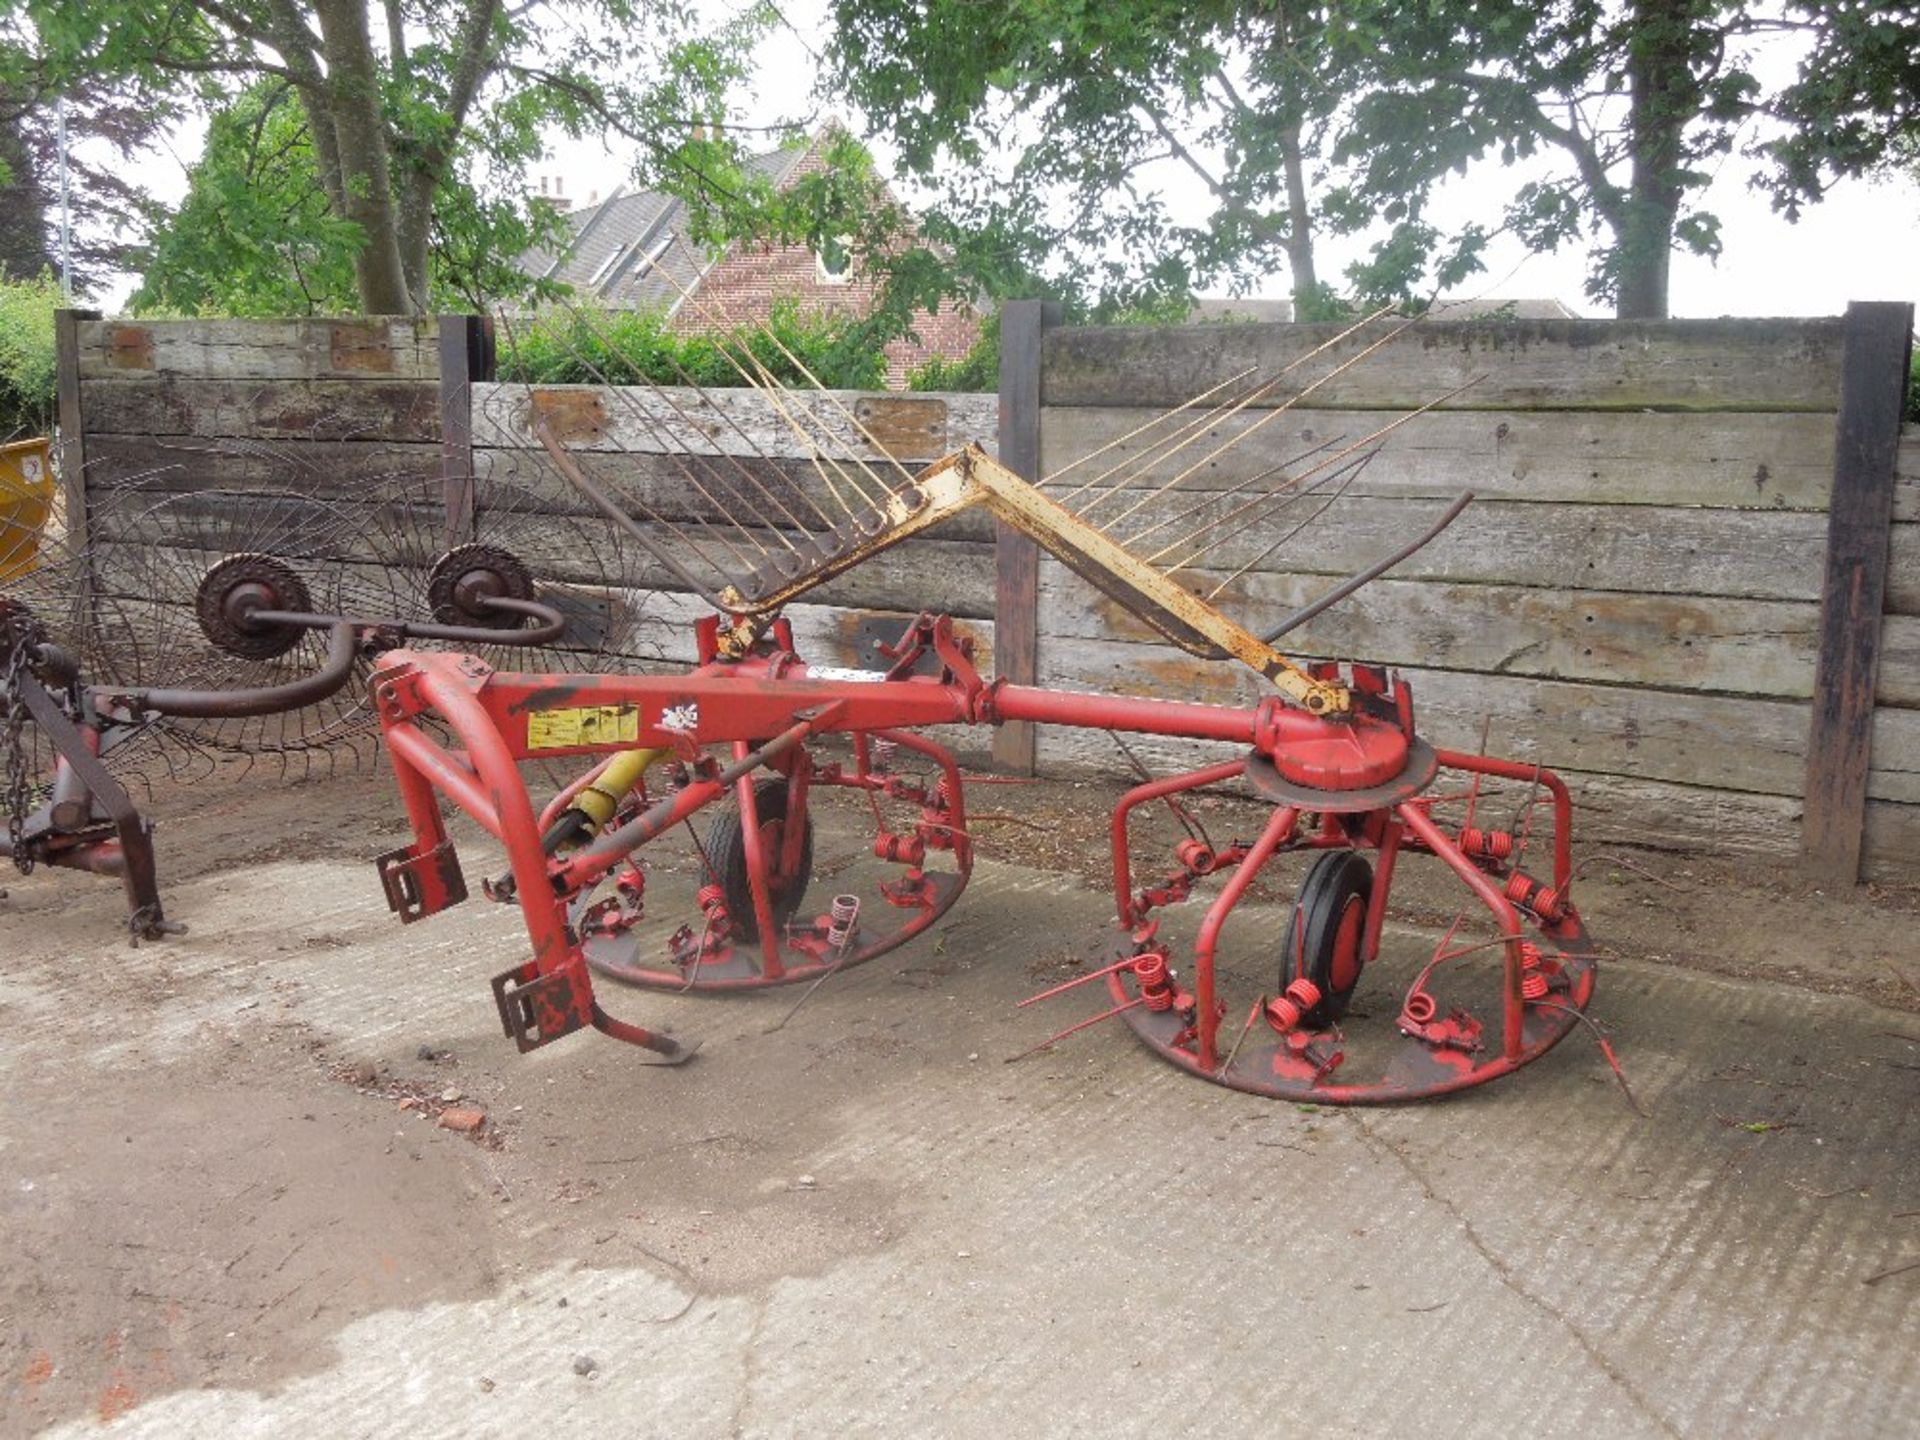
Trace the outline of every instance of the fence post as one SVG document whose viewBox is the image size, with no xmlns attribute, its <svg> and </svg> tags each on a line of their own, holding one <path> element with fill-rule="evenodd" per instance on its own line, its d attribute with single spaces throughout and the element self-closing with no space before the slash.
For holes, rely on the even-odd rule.
<svg viewBox="0 0 1920 1440">
<path fill-rule="evenodd" d="M 1010 470 L 1033 483 L 1040 480 L 1042 345 L 1045 330 L 1062 320 L 1062 305 L 1052 301 L 1014 301 L 1003 304 L 1000 317 L 1001 347 L 998 418 L 998 460 Z M 1028 686 L 1038 681 L 1038 546 L 1003 521 L 995 522 L 995 677 Z M 1034 773 L 1037 740 L 1031 722 L 1006 722 L 996 728 L 992 753 L 997 766 L 1019 773 Z"/>
<path fill-rule="evenodd" d="M 440 315 L 439 320 L 439 363 L 443 496 L 446 513 L 446 537 L 449 548 L 471 541 L 475 533 L 475 486 L 472 445 L 471 382 L 492 378 L 491 330 L 483 317 L 467 315 Z"/>
<path fill-rule="evenodd" d="M 88 543 L 84 430 L 79 371 L 78 324 L 102 318 L 98 310 L 59 309 L 55 313 L 58 451 L 61 492 L 63 500 L 66 544 L 71 551 L 78 553 Z"/>
<path fill-rule="evenodd" d="M 1805 784 L 1801 856 L 1806 876 L 1826 888 L 1849 889 L 1858 882 L 1864 835 L 1873 715 L 1890 554 L 1891 523 L 1900 432 L 1910 356 L 1914 311 L 1911 303 L 1852 303 L 1846 311 L 1834 474 Z"/>
</svg>

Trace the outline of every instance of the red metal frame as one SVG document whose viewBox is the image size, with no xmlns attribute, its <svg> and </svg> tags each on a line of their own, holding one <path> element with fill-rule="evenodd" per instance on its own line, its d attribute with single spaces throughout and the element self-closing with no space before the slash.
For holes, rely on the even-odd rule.
<svg viewBox="0 0 1920 1440">
<path fill-rule="evenodd" d="M 446 794 L 506 847 L 511 873 L 491 889 L 521 905 L 533 958 L 494 982 L 507 1032 L 528 1049 L 588 1024 L 672 1056 L 673 1041 L 608 1019 L 595 1000 L 589 968 L 655 987 L 721 990 L 789 983 L 867 960 L 922 931 L 957 899 L 972 868 L 960 773 L 948 753 L 912 732 L 921 726 L 1025 721 L 1240 743 L 1250 756 L 1138 786 L 1120 799 L 1111 822 L 1117 931 L 1102 959 L 1116 1014 L 1170 1061 L 1220 1083 L 1262 1093 L 1358 1103 L 1444 1093 L 1502 1075 L 1544 1052 L 1570 1028 L 1592 993 L 1593 968 L 1569 894 L 1571 801 L 1564 783 L 1540 767 L 1417 746 L 1404 686 L 1358 717 L 1328 722 L 1270 700 L 1252 708 L 1068 693 L 982 680 L 946 620 L 922 616 L 901 649 L 908 658 L 886 677 L 814 676 L 781 626 L 744 658 L 719 658 L 712 629 L 702 630 L 702 664 L 685 675 L 503 675 L 468 657 L 396 650 L 373 678 L 376 701 L 415 838 L 381 863 L 403 918 L 418 918 L 464 897 L 434 794 Z M 1424 984 L 1440 953 L 1408 994 L 1398 1047 L 1381 1078 L 1352 1084 L 1335 1076 L 1345 1052 L 1338 1027 L 1303 1033 L 1296 1024 L 1312 1001 L 1275 1005 L 1257 1043 L 1243 1030 L 1223 1060 L 1215 965 L 1222 929 L 1264 867 L 1287 850 L 1366 849 L 1379 860 L 1361 944 L 1365 961 L 1377 955 L 1392 876 L 1407 853 L 1433 854 L 1461 880 L 1495 921 L 1502 958 L 1500 1044 L 1482 1056 L 1478 1022 L 1461 1013 L 1441 1019 Z M 866 925 L 848 954 L 829 954 L 827 917 L 778 926 L 770 874 L 797 866 L 810 790 L 835 787 L 899 796 L 899 785 L 869 766 L 869 737 L 885 737 L 936 762 L 943 776 L 937 809 L 922 795 L 922 820 L 909 836 L 880 831 L 876 852 L 909 868 L 891 903 L 910 912 L 904 925 Z M 580 930 L 595 887 L 639 850 L 700 809 L 731 796 L 738 807 L 758 944 L 750 949 L 706 928 L 675 963 L 655 963 Z M 671 749 L 691 768 L 683 784 L 636 815 L 631 805 L 593 841 L 565 855 L 545 855 L 539 837 L 573 793 L 599 773 L 603 759 L 536 815 L 516 765 L 527 758 L 600 757 L 635 746 Z M 1421 793 L 1439 768 L 1526 783 L 1552 799 L 1553 886 L 1549 892 L 1502 860 L 1465 852 Z M 1219 850 L 1188 841 L 1170 882 L 1135 893 L 1127 821 L 1142 803 L 1245 778 L 1254 760 L 1263 766 L 1256 793 L 1282 793 L 1256 842 Z M 1198 882 L 1223 874 L 1190 951 L 1192 992 L 1180 987 L 1155 909 L 1186 899 Z M 541 712 L 608 707 L 631 719 L 618 739 L 536 749 L 529 728 Z M 755 772 L 765 765 L 788 777 L 781 854 L 768 853 L 755 794 Z M 831 732 L 855 738 L 855 766 L 818 765 L 806 747 Z M 957 870 L 931 877 L 920 866 L 927 848 L 951 848 Z M 461 748 L 443 748 L 419 724 L 430 715 L 445 723 Z M 1343 788 L 1314 790 L 1301 775 L 1343 777 Z M 939 675 L 909 674 L 913 659 L 937 657 Z M 1531 925 L 1551 952 L 1523 943 Z M 1533 916 L 1510 893 L 1554 912 Z"/>
</svg>

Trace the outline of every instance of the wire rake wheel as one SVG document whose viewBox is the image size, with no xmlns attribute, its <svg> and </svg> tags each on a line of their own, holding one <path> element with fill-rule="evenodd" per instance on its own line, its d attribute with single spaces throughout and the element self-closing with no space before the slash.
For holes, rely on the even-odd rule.
<svg viewBox="0 0 1920 1440">
<path fill-rule="evenodd" d="M 858 767 L 823 766 L 810 754 L 799 761 L 811 774 L 797 856 L 785 859 L 791 824 L 789 779 L 774 776 L 755 782 L 753 800 L 762 872 L 776 934 L 763 935 L 756 909 L 746 821 L 736 802 L 726 802 L 708 825 L 694 857 L 701 888 L 696 910 L 654 917 L 649 906 L 631 907 L 626 919 L 605 920 L 620 909 L 606 884 L 575 898 L 568 911 L 588 965 L 599 974 L 641 987 L 693 992 L 750 990 L 807 981 L 863 964 L 921 934 L 950 909 L 967 886 L 972 864 L 971 844 L 962 835 L 938 869 L 924 851 L 899 852 L 903 836 L 881 830 L 867 859 L 834 857 L 834 887 L 849 893 L 826 895 L 815 867 L 815 807 L 821 796 L 850 790 L 864 808 L 889 780 Z M 943 748 L 908 732 L 889 732 L 891 740 L 935 763 L 942 777 L 938 789 L 950 796 L 960 793 L 958 765 Z M 934 823 L 935 834 L 964 825 L 964 808 L 949 813 L 958 824 Z M 853 916 L 845 913 L 848 900 L 858 900 Z"/>
</svg>

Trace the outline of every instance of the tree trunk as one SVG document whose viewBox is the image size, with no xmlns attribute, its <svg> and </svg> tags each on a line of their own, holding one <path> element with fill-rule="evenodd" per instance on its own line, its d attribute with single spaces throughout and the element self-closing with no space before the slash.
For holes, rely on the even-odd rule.
<svg viewBox="0 0 1920 1440">
<path fill-rule="evenodd" d="M 1288 229 L 1285 243 L 1289 261 L 1295 320 L 1313 319 L 1321 300 L 1314 254 L 1314 244 L 1302 149 L 1300 144 L 1301 126 L 1296 120 L 1285 123 L 1281 136 L 1282 154 L 1288 200 Z"/>
<path fill-rule="evenodd" d="M 346 215 L 361 227 L 366 238 L 354 261 L 362 309 L 369 314 L 417 314 L 420 306 L 408 287 L 399 241 L 379 74 L 371 43 L 363 0 L 316 0 L 327 64 L 326 114 L 315 117 L 318 126 L 331 126 L 346 194 Z"/>
<path fill-rule="evenodd" d="M 1675 225 L 1684 189 L 1680 174 L 1685 165 L 1684 138 L 1687 124 L 1698 114 L 1704 97 L 1691 61 L 1703 37 L 1696 25 L 1691 0 L 1635 0 L 1627 60 L 1631 177 L 1623 213 L 1615 234 L 1616 316 L 1622 319 L 1665 319 L 1669 312 L 1668 286 Z"/>
</svg>

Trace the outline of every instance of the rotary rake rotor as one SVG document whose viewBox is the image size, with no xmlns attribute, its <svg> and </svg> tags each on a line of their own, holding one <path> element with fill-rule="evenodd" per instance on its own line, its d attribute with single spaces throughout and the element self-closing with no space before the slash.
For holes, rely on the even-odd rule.
<svg viewBox="0 0 1920 1440">
<path fill-rule="evenodd" d="M 1410 686 L 1376 665 L 1291 659 L 1274 647 L 1283 636 L 1435 538 L 1472 499 L 1462 495 L 1427 533 L 1263 631 L 1236 622 L 1216 602 L 1238 578 L 1317 523 L 1398 427 L 1450 395 L 1355 438 L 1337 437 L 1228 485 L 1209 480 L 1215 459 L 1414 324 L 1379 314 L 1365 319 L 1278 374 L 1240 374 L 1034 485 L 970 445 L 915 473 L 893 462 L 847 404 L 826 390 L 788 391 L 750 345 L 727 351 L 810 457 L 806 474 L 773 468 L 717 399 L 693 387 L 637 386 L 615 392 L 678 482 L 622 480 L 598 428 L 582 437 L 554 407 L 531 403 L 513 418 L 548 466 L 543 483 L 578 493 L 620 535 L 630 582 L 674 589 L 705 603 L 687 673 L 555 675 L 500 672 L 480 659 L 393 650 L 371 680 L 415 838 L 379 861 L 390 904 L 408 922 L 462 900 L 467 892 L 437 801 L 450 797 L 502 844 L 510 867 L 485 889 L 521 907 L 533 954 L 493 982 L 504 1029 L 526 1051 L 591 1025 L 676 1062 L 690 1052 L 672 1038 L 611 1018 L 598 1002 L 591 972 L 655 988 L 718 992 L 826 979 L 920 934 L 959 897 L 974 864 L 963 774 L 927 729 L 1022 721 L 1213 743 L 1231 758 L 1134 787 L 1112 815 L 1115 921 L 1081 979 L 1105 981 L 1111 1006 L 1155 1052 L 1192 1073 L 1249 1092 L 1346 1103 L 1433 1096 L 1487 1081 L 1540 1056 L 1582 1019 L 1594 986 L 1591 950 L 1571 898 L 1571 803 L 1565 784 L 1541 767 L 1431 746 L 1421 735 Z M 921 614 L 885 650 L 885 670 L 856 672 L 806 663 L 782 608 L 890 549 L 974 509 L 1016 528 L 1178 648 L 1255 671 L 1266 693 L 1253 707 L 1064 692 L 985 678 L 967 636 L 947 616 Z M 1149 801 L 1182 816 L 1189 791 L 1226 788 L 1264 816 L 1252 834 L 1216 844 L 1192 827 L 1159 868 L 1137 857 L 1133 819 Z M 873 875 L 864 887 L 811 885 L 814 806 L 837 798 L 871 809 Z M 1420 961 L 1388 910 L 1395 876 L 1418 857 L 1466 892 L 1460 915 Z M 1304 872 L 1272 935 L 1253 948 L 1266 958 L 1244 1024 L 1223 990 L 1247 968 L 1223 947 L 1224 931 L 1287 866 Z M 679 834 L 690 835 L 699 885 L 692 910 L 649 912 L 648 865 Z M 1380 1038 L 1348 1040 L 1364 977 L 1394 968 L 1405 985 Z M 536 807 L 517 768 L 530 758 L 591 760 L 591 768 Z M 1492 1003 L 1487 1021 L 1441 991 L 1465 977 Z M 1495 828 L 1486 813 L 1497 790 L 1522 796 L 1513 822 Z"/>
</svg>

